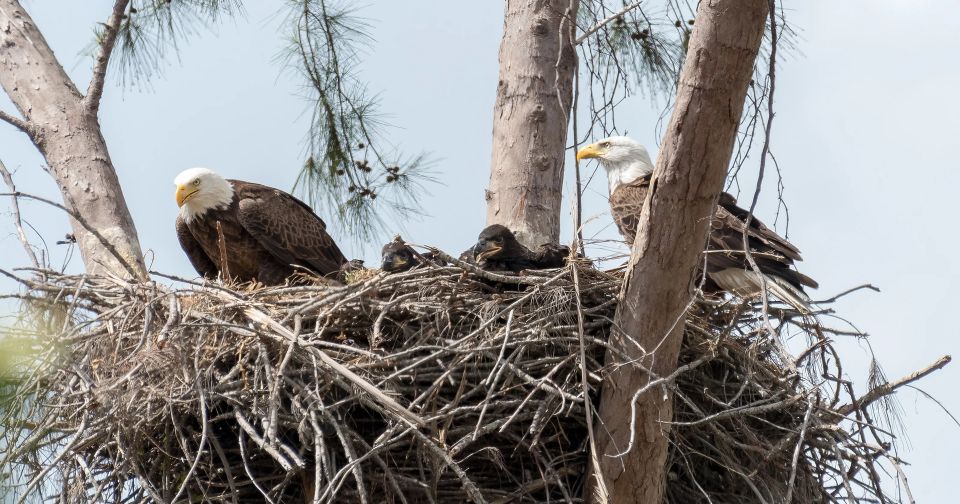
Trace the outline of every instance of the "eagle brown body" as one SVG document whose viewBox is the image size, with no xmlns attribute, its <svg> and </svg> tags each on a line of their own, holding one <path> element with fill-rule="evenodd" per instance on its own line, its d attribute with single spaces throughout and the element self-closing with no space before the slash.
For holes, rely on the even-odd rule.
<svg viewBox="0 0 960 504">
<path fill-rule="evenodd" d="M 347 260 L 327 232 L 325 223 L 304 203 L 286 192 L 258 184 L 228 179 L 233 191 L 233 197 L 228 205 L 208 209 L 203 213 L 186 220 L 182 214 L 176 219 L 176 230 L 181 245 L 197 272 L 207 278 L 215 278 L 219 275 L 238 281 L 257 281 L 269 285 L 281 284 L 293 274 L 298 267 L 323 276 L 337 273 Z"/>
<path fill-rule="evenodd" d="M 818 283 L 811 278 L 793 269 L 794 262 L 802 260 L 799 250 L 791 243 L 766 226 L 757 217 L 751 217 L 747 233 L 747 243 L 744 243 L 744 232 L 749 212 L 736 204 L 736 199 L 724 191 L 719 197 L 717 206 L 712 220 L 707 251 L 707 274 L 715 277 L 723 271 L 731 269 L 750 269 L 749 261 L 744 251 L 748 247 L 759 270 L 767 275 L 782 279 L 802 292 L 804 287 L 818 288 Z"/>
<path fill-rule="evenodd" d="M 471 256 L 481 268 L 496 271 L 510 271 L 516 273 L 525 270 L 549 269 L 563 267 L 569 254 L 569 248 L 563 245 L 547 243 L 540 245 L 536 251 L 530 250 L 519 242 L 512 231 L 504 226 L 496 224 L 487 227 L 479 234 L 477 243 L 460 257 Z"/>
<path fill-rule="evenodd" d="M 752 285 L 738 285 L 738 280 L 726 272 L 750 270 L 750 265 L 745 253 L 743 234 L 749 212 L 737 205 L 735 197 L 725 192 L 720 195 L 712 220 L 706 253 L 706 281 L 703 287 L 706 292 L 727 290 L 741 296 L 753 295 L 756 287 Z M 754 216 L 747 231 L 749 249 L 760 271 L 767 275 L 782 279 L 801 292 L 804 286 L 816 288 L 818 284 L 813 279 L 792 269 L 794 261 L 801 261 L 800 252 L 794 245 L 771 230 Z M 632 245 L 636 235 L 640 214 L 650 186 L 651 177 L 647 176 L 628 183 L 619 185 L 609 197 L 611 212 L 617 226 L 628 245 Z"/>
<path fill-rule="evenodd" d="M 632 182 L 618 186 L 610 195 L 609 202 L 611 209 L 611 214 L 618 228 L 628 245 L 632 246 L 636 233 L 642 208 L 648 192 L 651 178 L 643 177 Z"/>
<path fill-rule="evenodd" d="M 817 287 L 817 282 L 793 269 L 794 261 L 801 260 L 798 249 L 755 218 L 750 217 L 749 212 L 737 206 L 735 198 L 727 193 L 722 193 L 711 221 L 710 235 L 705 252 L 705 268 L 702 287 L 705 292 L 730 292 L 742 297 L 754 297 L 765 290 L 803 312 L 813 310 L 803 287 Z M 654 168 L 651 158 L 643 146 L 628 137 L 616 136 L 607 138 L 586 146 L 577 152 L 577 160 L 594 158 L 599 160 L 606 170 L 610 191 L 609 201 L 613 218 L 625 240 L 631 246 L 635 238 L 643 206 L 649 191 Z M 750 262 L 751 257 L 756 264 L 755 270 Z"/>
</svg>

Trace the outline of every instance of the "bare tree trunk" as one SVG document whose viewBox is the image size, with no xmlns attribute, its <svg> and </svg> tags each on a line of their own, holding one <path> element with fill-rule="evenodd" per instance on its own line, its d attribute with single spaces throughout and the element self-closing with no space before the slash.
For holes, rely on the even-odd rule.
<svg viewBox="0 0 960 504">
<path fill-rule="evenodd" d="M 73 210 L 84 222 L 72 218 L 72 226 L 87 272 L 92 274 L 108 272 L 127 277 L 147 278 L 137 234 L 99 126 L 97 115 L 106 66 L 127 1 L 119 0 L 107 25 L 87 96 L 83 96 L 66 74 L 39 30 L 17 0 L 0 0 L 0 83 L 25 119 L 19 120 L 6 114 L 1 118 L 26 132 L 44 156 L 62 193 L 65 206 Z M 100 237 L 87 228 L 96 229 Z"/>
<path fill-rule="evenodd" d="M 492 161 L 490 183 L 487 192 L 487 224 L 502 224 L 516 232 L 521 242 L 530 247 L 558 240 L 565 146 L 572 99 L 572 85 L 576 64 L 573 42 L 577 1 L 567 0 L 508 0 L 505 12 L 504 32 L 499 54 L 500 72 L 494 113 Z"/>
<path fill-rule="evenodd" d="M 663 501 L 669 426 L 673 412 L 672 395 L 666 386 L 653 385 L 636 399 L 636 419 L 631 414 L 633 395 L 657 377 L 666 377 L 675 371 L 683 333 L 686 306 L 691 301 L 694 272 L 703 251 L 710 220 L 725 178 L 746 93 L 763 34 L 768 10 L 768 0 L 714 0 L 701 2 L 679 83 L 676 105 L 663 140 L 648 201 L 641 218 L 618 308 L 611 344 L 624 355 L 627 361 L 610 352 L 607 357 L 612 370 L 603 384 L 597 430 L 601 477 L 611 502 L 658 504 Z M 588 483 L 588 498 L 596 500 L 597 479 L 595 474 Z"/>
</svg>

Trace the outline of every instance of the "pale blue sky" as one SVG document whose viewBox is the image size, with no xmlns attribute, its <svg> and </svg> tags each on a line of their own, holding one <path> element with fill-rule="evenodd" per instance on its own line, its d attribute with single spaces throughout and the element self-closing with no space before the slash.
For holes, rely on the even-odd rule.
<svg viewBox="0 0 960 504">
<path fill-rule="evenodd" d="M 947 0 L 811 0 L 794 5 L 788 16 L 801 35 L 799 51 L 785 55 L 779 70 L 773 148 L 782 169 L 790 212 L 789 238 L 805 252 L 801 269 L 822 283 L 815 297 L 825 297 L 868 281 L 880 286 L 882 293 L 861 293 L 836 304 L 837 312 L 871 334 L 870 343 L 891 379 L 907 374 L 946 353 L 958 354 L 953 287 L 960 282 L 955 189 L 960 183 L 954 152 L 960 125 L 960 70 L 955 63 L 960 52 L 960 5 Z M 145 249 L 151 251 L 152 268 L 185 276 L 193 273 L 177 244 L 173 228 L 176 210 L 171 179 L 183 168 L 206 165 L 227 176 L 290 189 L 302 160 L 307 117 L 292 74 L 280 72 L 275 62 L 283 43 L 279 2 L 247 2 L 248 15 L 190 40 L 146 92 L 107 87 L 101 114 L 103 130 Z M 470 244 L 485 221 L 483 194 L 488 178 L 492 109 L 497 77 L 497 57 L 504 2 L 420 1 L 373 1 L 359 12 L 372 22 L 375 41 L 362 66 L 362 76 L 381 97 L 383 110 L 397 127 L 387 135 L 403 150 L 431 152 L 442 183 L 423 199 L 429 215 L 406 224 L 405 238 L 456 252 Z M 902 455 L 913 464 L 906 470 L 918 502 L 955 502 L 955 455 L 960 449 L 960 429 L 933 403 L 908 390 L 900 396 L 911 443 Z M 73 77 L 86 86 L 91 62 L 79 53 L 90 41 L 94 24 L 108 16 L 110 1 L 32 0 L 27 7 Z M 41 168 L 42 160 L 23 135 L 0 123 L 0 154 L 23 191 L 57 197 L 55 186 Z M 640 97 L 624 103 L 618 117 L 630 134 L 656 151 L 655 125 L 661 109 Z M 955 412 L 960 412 L 960 364 L 954 364 L 922 382 L 922 386 Z M 28 202 L 22 208 L 60 258 L 63 249 L 52 244 L 70 229 L 61 214 Z M 614 239 L 602 182 L 592 185 L 584 214 L 595 217 L 587 233 Z M 0 215 L 0 268 L 26 265 L 7 213 Z M 849 378 L 862 384 L 866 376 L 866 344 L 840 340 Z M 777 194 L 771 177 L 764 189 L 758 215 L 771 223 Z M 374 260 L 381 244 L 346 245 L 348 255 Z M 0 107 L 13 110 L 4 97 Z"/>
</svg>

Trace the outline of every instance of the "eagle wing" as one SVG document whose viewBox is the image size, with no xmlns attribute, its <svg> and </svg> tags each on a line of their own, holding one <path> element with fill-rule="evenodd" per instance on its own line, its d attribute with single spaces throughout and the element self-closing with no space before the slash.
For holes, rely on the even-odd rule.
<svg viewBox="0 0 960 504">
<path fill-rule="evenodd" d="M 179 215 L 176 220 L 176 230 L 178 239 L 182 248 L 187 255 L 192 265 L 198 273 L 207 278 L 215 278 L 218 273 L 218 269 L 215 264 L 209 257 L 203 249 L 201 245 L 195 238 L 182 218 Z"/>
<path fill-rule="evenodd" d="M 618 228 L 628 245 L 632 245 L 636 235 L 640 214 L 649 189 L 650 177 L 645 177 L 626 184 L 622 184 L 615 189 L 610 196 L 609 201 L 611 209 L 611 214 Z"/>
<path fill-rule="evenodd" d="M 295 264 L 307 267 L 322 275 L 326 275 L 337 272 L 347 260 L 333 240 L 326 231 L 326 225 L 306 204 L 286 192 L 257 184 L 235 181 L 231 181 L 238 196 L 238 217 L 241 225 L 272 255 L 279 261 L 285 264 Z"/>
<path fill-rule="evenodd" d="M 569 247 L 564 245 L 550 243 L 546 243 L 540 245 L 534 253 L 534 261 L 538 267 L 547 269 L 552 268 L 559 268 L 565 266 L 566 260 L 570 253 Z"/>
<path fill-rule="evenodd" d="M 760 220 L 753 216 L 750 220 L 748 235 L 751 247 L 755 247 L 759 249 L 768 248 L 792 260 L 797 261 L 801 260 L 800 251 L 791 243 L 763 224 Z M 742 236 L 749 212 L 736 204 L 736 199 L 728 193 L 724 192 L 720 195 L 714 219 L 714 222 L 720 221 L 724 227 L 728 227 L 733 229 Z"/>
<path fill-rule="evenodd" d="M 783 279 L 797 287 L 806 286 L 815 288 L 819 285 L 811 278 L 798 272 L 792 268 L 793 262 L 801 260 L 800 252 L 794 245 L 767 227 L 756 218 L 751 218 L 750 225 L 746 228 L 746 219 L 750 212 L 737 206 L 735 198 L 727 193 L 721 193 L 711 226 L 709 249 L 716 252 L 708 253 L 708 269 L 715 271 L 731 268 L 749 269 L 749 264 L 742 251 L 748 246 L 761 272 Z M 745 227 L 747 231 L 747 244 L 743 239 Z"/>
</svg>

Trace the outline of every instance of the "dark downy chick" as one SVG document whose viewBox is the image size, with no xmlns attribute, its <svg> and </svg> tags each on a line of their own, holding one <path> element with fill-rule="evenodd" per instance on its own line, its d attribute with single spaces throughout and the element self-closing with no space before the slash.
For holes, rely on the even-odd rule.
<svg viewBox="0 0 960 504">
<path fill-rule="evenodd" d="M 566 263 L 564 259 L 569 252 L 567 247 L 555 244 L 545 244 L 540 246 L 537 252 L 533 252 L 518 241 L 512 231 L 501 225 L 491 225 L 484 229 L 480 234 L 477 242 L 472 249 L 477 264 L 484 269 L 493 270 L 519 272 L 523 270 L 543 269 L 561 267 Z"/>
<path fill-rule="evenodd" d="M 398 234 L 394 240 L 383 247 L 381 252 L 382 260 L 381 270 L 390 273 L 395 273 L 407 271 L 415 267 L 430 263 L 436 264 L 440 262 L 432 253 L 422 255 L 418 253 L 404 242 L 402 238 Z"/>
<path fill-rule="evenodd" d="M 407 245 L 398 235 L 389 243 L 383 246 L 381 253 L 382 259 L 381 269 L 386 272 L 393 273 L 406 271 L 420 264 L 413 249 Z"/>
</svg>

